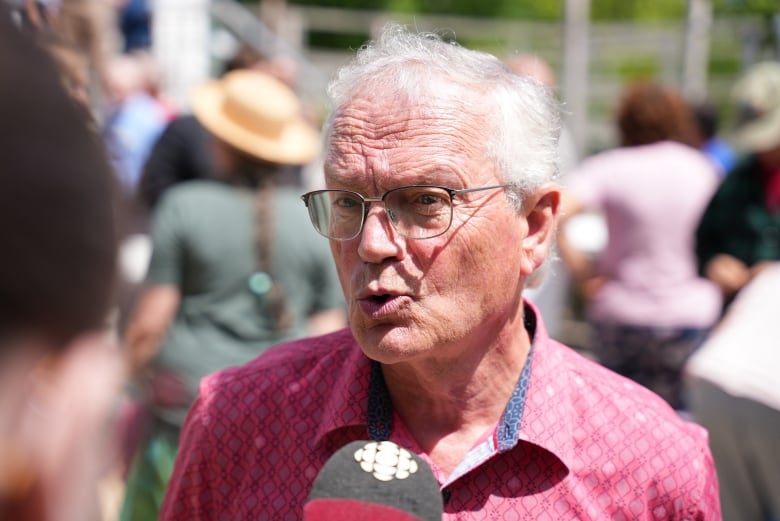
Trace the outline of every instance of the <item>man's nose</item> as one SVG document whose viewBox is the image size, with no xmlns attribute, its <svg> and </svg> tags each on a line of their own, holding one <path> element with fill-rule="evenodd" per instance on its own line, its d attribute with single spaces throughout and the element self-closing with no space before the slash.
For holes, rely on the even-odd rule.
<svg viewBox="0 0 780 521">
<path fill-rule="evenodd" d="M 380 262 L 389 257 L 398 256 L 401 249 L 398 241 L 400 237 L 392 225 L 383 203 L 372 203 L 366 213 L 362 232 L 359 238 L 358 253 L 365 262 Z"/>
</svg>

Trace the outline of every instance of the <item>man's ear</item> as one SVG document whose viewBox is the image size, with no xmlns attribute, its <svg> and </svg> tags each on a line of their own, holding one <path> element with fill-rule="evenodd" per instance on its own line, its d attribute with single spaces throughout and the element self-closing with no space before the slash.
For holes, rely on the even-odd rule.
<svg viewBox="0 0 780 521">
<path fill-rule="evenodd" d="M 561 188 L 556 184 L 551 183 L 543 186 L 531 194 L 527 195 L 524 199 L 522 212 L 527 224 L 527 233 L 522 242 L 524 257 L 528 262 L 529 274 L 535 271 L 544 261 L 555 240 L 556 228 L 561 198 Z"/>
</svg>

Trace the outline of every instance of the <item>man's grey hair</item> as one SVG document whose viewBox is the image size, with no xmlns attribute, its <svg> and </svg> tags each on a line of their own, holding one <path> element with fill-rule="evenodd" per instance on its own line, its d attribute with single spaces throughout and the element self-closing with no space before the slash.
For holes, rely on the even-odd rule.
<svg viewBox="0 0 780 521">
<path fill-rule="evenodd" d="M 561 124 L 559 103 L 550 89 L 534 78 L 516 74 L 495 56 L 445 41 L 440 35 L 428 32 L 414 33 L 397 24 L 388 24 L 378 38 L 359 49 L 352 62 L 341 68 L 327 90 L 334 106 L 326 125 L 326 143 L 330 137 L 331 120 L 341 107 L 350 103 L 353 96 L 361 92 L 391 93 L 398 100 L 420 100 L 421 107 L 444 85 L 452 85 L 474 93 L 474 97 L 465 96 L 453 102 L 468 110 L 464 117 L 485 117 L 485 149 L 489 159 L 494 162 L 503 181 L 513 188 L 507 191 L 510 203 L 519 211 L 525 194 L 531 193 L 546 182 L 558 180 L 559 174 L 559 139 Z M 526 282 L 527 288 L 539 285 L 547 272 L 550 259 L 548 254 L 548 259 Z M 478 97 L 480 108 L 474 107 Z"/>
<path fill-rule="evenodd" d="M 514 188 L 514 203 L 519 206 L 522 196 L 546 182 L 557 180 L 559 173 L 559 152 L 560 116 L 559 103 L 551 91 L 533 78 L 516 74 L 495 56 L 447 42 L 435 33 L 412 33 L 395 23 L 384 28 L 379 37 L 361 48 L 351 63 L 341 68 L 327 89 L 335 109 L 349 103 L 353 95 L 360 91 L 392 93 L 399 99 L 425 99 L 443 82 L 473 91 L 487 107 L 485 141 L 487 154 L 495 163 L 502 178 Z M 467 104 L 473 100 L 459 100 Z"/>
</svg>

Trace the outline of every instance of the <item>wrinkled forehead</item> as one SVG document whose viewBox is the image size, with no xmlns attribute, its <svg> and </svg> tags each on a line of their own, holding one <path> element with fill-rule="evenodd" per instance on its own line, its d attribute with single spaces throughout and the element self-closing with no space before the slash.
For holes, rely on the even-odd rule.
<svg viewBox="0 0 780 521">
<path fill-rule="evenodd" d="M 353 135 L 357 129 L 361 133 L 367 133 L 378 139 L 390 136 L 399 137 L 407 132 L 429 136 L 437 134 L 485 134 L 490 128 L 491 107 L 481 89 L 450 82 L 442 78 L 435 77 L 425 81 L 416 81 L 412 83 L 372 81 L 355 88 L 334 110 L 330 117 L 325 138 L 327 148 L 347 135 Z"/>
<path fill-rule="evenodd" d="M 485 152 L 482 146 L 490 133 L 488 123 L 488 112 L 478 99 L 470 99 L 464 95 L 458 96 L 456 92 L 433 92 L 428 95 L 411 96 L 406 93 L 363 91 L 355 94 L 334 113 L 326 138 L 326 161 L 344 152 L 382 150 L 389 157 L 405 154 L 404 150 L 416 149 L 421 154 L 451 155 L 456 153 L 472 155 Z"/>
<path fill-rule="evenodd" d="M 462 96 L 436 94 L 426 98 L 379 96 L 364 91 L 353 97 L 338 109 L 332 120 L 325 151 L 324 168 L 326 184 L 330 187 L 351 187 L 378 193 L 401 184 L 436 184 L 448 186 L 458 186 L 481 182 L 478 178 L 492 175 L 496 166 L 489 152 L 489 130 L 485 110 L 478 106 L 479 100 L 469 102 Z"/>
</svg>

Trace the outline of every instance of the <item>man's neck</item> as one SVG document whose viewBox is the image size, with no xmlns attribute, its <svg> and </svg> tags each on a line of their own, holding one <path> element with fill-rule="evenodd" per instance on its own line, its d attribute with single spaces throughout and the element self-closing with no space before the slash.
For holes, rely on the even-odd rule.
<svg viewBox="0 0 780 521">
<path fill-rule="evenodd" d="M 513 328 L 514 334 L 507 334 L 489 346 L 471 347 L 455 358 L 437 358 L 383 366 L 384 377 L 396 412 L 411 435 L 442 471 L 449 474 L 469 451 L 499 420 L 520 376 L 530 351 L 531 339 L 521 324 Z"/>
</svg>

